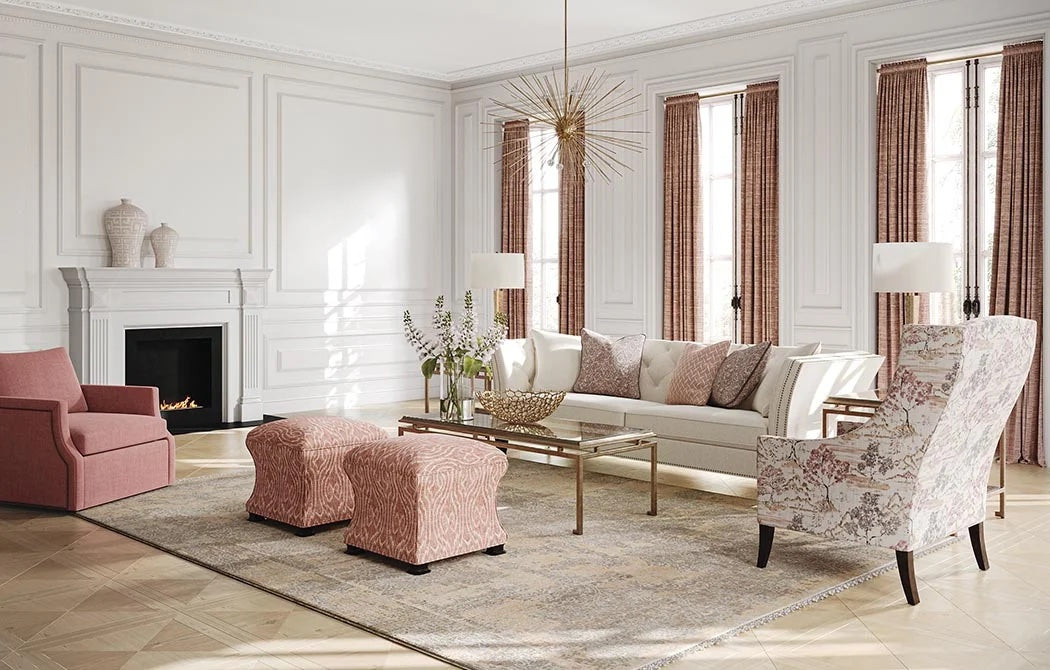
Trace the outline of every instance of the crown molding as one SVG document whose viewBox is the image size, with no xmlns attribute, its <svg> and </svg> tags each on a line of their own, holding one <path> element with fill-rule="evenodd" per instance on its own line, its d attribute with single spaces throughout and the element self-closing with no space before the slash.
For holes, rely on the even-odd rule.
<svg viewBox="0 0 1050 670">
<path fill-rule="evenodd" d="M 452 85 L 507 76 L 559 63 L 563 57 L 560 49 L 448 72 L 421 69 L 308 49 L 126 15 L 81 7 L 71 4 L 49 0 L 0 0 L 0 6 L 4 5 L 133 28 L 153 31 L 352 67 L 429 80 Z M 802 22 L 817 14 L 838 14 L 891 4 L 899 4 L 900 0 L 784 0 L 773 4 L 621 36 L 570 47 L 569 58 L 574 61 L 593 60 L 664 47 L 707 35 L 743 32 L 756 26 L 793 23 L 792 18 Z"/>
<path fill-rule="evenodd" d="M 397 75 L 427 79 L 447 83 L 451 81 L 448 74 L 439 72 L 395 65 L 269 42 L 251 39 L 225 33 L 202 30 L 182 25 L 150 20 L 137 17 L 80 7 L 64 3 L 44 0 L 0 0 L 0 6 L 4 5 L 76 18 L 103 22 L 125 27 L 155 31 L 190 38 L 201 39 L 244 48 L 266 51 L 288 56 L 303 58 L 368 70 L 376 70 Z"/>
</svg>

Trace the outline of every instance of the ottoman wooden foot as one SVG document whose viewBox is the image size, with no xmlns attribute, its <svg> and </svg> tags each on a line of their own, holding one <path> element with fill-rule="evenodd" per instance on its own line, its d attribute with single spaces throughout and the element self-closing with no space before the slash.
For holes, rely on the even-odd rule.
<svg viewBox="0 0 1050 670">
<path fill-rule="evenodd" d="M 349 555 L 360 555 L 364 553 L 364 550 L 354 546 L 347 544 L 346 547 L 345 553 Z"/>
<path fill-rule="evenodd" d="M 264 517 L 254 513 L 249 513 L 247 520 L 250 522 L 260 522 L 264 520 Z"/>
<path fill-rule="evenodd" d="M 430 573 L 429 564 L 421 564 L 417 565 L 407 564 L 406 571 L 409 574 L 418 576 L 419 575 L 424 575 Z"/>
<path fill-rule="evenodd" d="M 311 526 L 306 528 L 295 528 L 295 535 L 299 537 L 309 537 L 315 535 L 315 531 Z"/>
<path fill-rule="evenodd" d="M 492 547 L 486 548 L 484 551 L 485 554 L 492 556 L 501 555 L 506 553 L 503 543 Z"/>
</svg>

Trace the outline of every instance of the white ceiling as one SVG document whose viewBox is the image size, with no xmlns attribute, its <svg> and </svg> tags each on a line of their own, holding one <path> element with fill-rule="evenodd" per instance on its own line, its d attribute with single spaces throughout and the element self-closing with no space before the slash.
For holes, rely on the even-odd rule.
<svg viewBox="0 0 1050 670">
<path fill-rule="evenodd" d="M 562 38 L 562 0 L 533 0 L 514 2 L 497 0 L 76 0 L 72 2 L 42 2 L 30 0 L 0 0 L 0 3 L 36 8 L 270 49 L 448 81 L 460 81 L 545 64 L 557 58 Z M 592 56 L 719 31 L 873 4 L 889 4 L 886 0 L 607 0 L 569 0 L 569 51 L 577 56 Z"/>
</svg>

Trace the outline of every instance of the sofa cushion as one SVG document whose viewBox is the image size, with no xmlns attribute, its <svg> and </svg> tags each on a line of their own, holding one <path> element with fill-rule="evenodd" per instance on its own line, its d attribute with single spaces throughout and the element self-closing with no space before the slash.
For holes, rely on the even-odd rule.
<svg viewBox="0 0 1050 670">
<path fill-rule="evenodd" d="M 535 368 L 534 348 L 532 339 L 503 340 L 493 354 L 492 364 L 497 390 L 517 390 L 526 391 L 531 390 Z"/>
<path fill-rule="evenodd" d="M 691 344 L 687 347 L 674 371 L 668 388 L 667 403 L 673 405 L 686 404 L 702 406 L 707 405 L 718 369 L 728 354 L 730 342 L 726 340 L 712 345 L 705 346 L 697 344 Z"/>
<path fill-rule="evenodd" d="M 532 385 L 532 390 L 571 391 L 579 373 L 582 344 L 581 337 L 533 329 L 531 336 L 534 345 L 535 365 L 535 373 Z"/>
<path fill-rule="evenodd" d="M 719 369 L 711 392 L 710 404 L 719 407 L 734 408 L 742 404 L 758 386 L 761 381 L 762 374 L 771 343 L 763 342 L 730 354 L 725 359 Z"/>
<path fill-rule="evenodd" d="M 68 353 L 63 347 L 39 351 L 11 353 L 0 353 L 0 396 L 54 400 L 66 400 L 68 413 L 87 412 L 88 406 Z"/>
<path fill-rule="evenodd" d="M 639 373 L 645 334 L 624 336 L 617 338 L 608 337 L 584 328 L 581 332 L 581 356 L 579 373 L 572 389 L 574 393 L 585 393 L 639 399 Z"/>
<path fill-rule="evenodd" d="M 625 414 L 630 411 L 639 411 L 653 407 L 662 407 L 663 404 L 642 400 L 590 394 L 568 393 L 561 404 L 552 416 L 556 418 L 563 418 L 589 422 L 623 426 Z"/>
<path fill-rule="evenodd" d="M 100 453 L 166 438 L 168 434 L 165 420 L 159 417 L 123 414 L 86 412 L 68 415 L 68 423 L 70 436 L 75 447 L 85 456 Z"/>
<path fill-rule="evenodd" d="M 772 400 L 776 389 L 780 387 L 780 381 L 786 371 L 788 358 L 818 354 L 821 347 L 820 343 L 811 343 L 794 347 L 782 346 L 771 346 L 769 355 L 766 361 L 760 384 L 751 395 L 739 407 L 746 409 L 752 409 L 768 417 Z"/>
<path fill-rule="evenodd" d="M 766 418 L 751 410 L 730 409 L 708 406 L 678 405 L 656 405 L 628 411 L 625 416 L 625 425 L 651 430 L 661 437 L 755 449 L 758 436 L 768 434 Z"/>
</svg>

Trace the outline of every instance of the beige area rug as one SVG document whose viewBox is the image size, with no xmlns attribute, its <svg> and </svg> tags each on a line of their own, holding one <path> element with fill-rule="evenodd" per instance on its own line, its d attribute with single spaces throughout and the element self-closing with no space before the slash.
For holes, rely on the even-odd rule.
<svg viewBox="0 0 1050 670">
<path fill-rule="evenodd" d="M 464 668 L 590 669 L 656 667 L 814 601 L 891 568 L 892 552 L 846 545 L 788 531 L 778 532 L 768 569 L 756 569 L 757 523 L 751 501 L 661 485 L 659 517 L 647 517 L 648 484 L 589 472 L 585 490 L 585 535 L 572 536 L 574 482 L 572 470 L 513 459 L 500 489 L 500 518 L 509 535 L 504 556 L 477 553 L 432 564 L 428 576 L 411 576 L 382 558 L 345 555 L 340 525 L 308 538 L 298 538 L 281 526 L 247 522 L 243 505 L 253 486 L 252 472 L 180 480 L 175 486 L 83 511 L 81 517 Z"/>
</svg>

